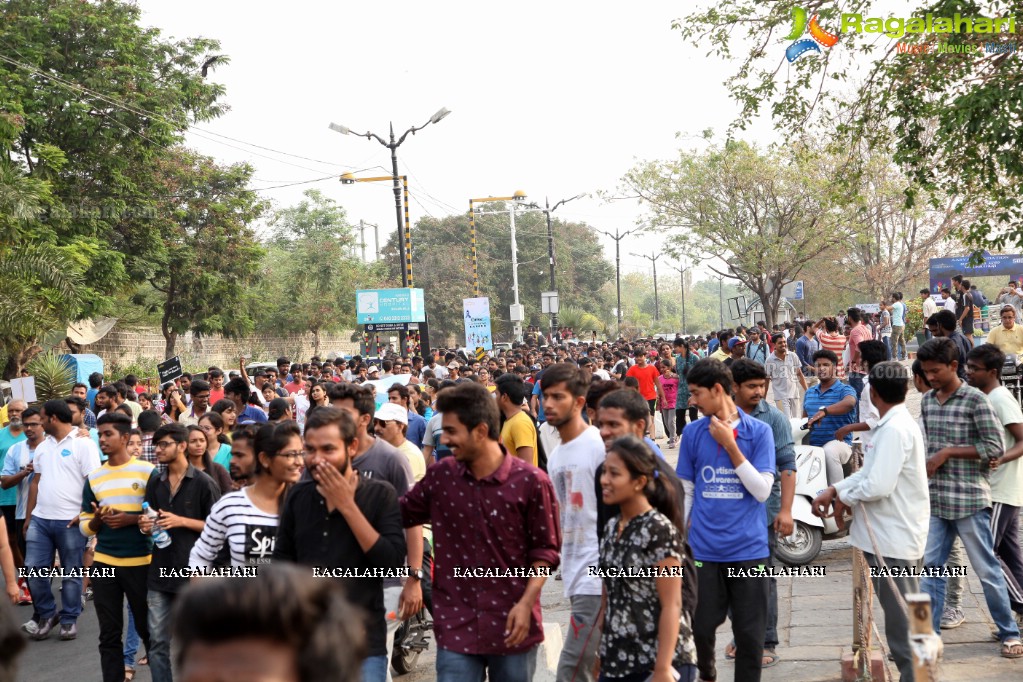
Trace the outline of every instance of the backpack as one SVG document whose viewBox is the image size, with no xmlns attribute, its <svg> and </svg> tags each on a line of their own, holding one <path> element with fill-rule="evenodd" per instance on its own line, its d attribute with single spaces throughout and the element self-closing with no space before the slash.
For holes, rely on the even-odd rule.
<svg viewBox="0 0 1023 682">
<path fill-rule="evenodd" d="M 536 441 L 537 445 L 536 450 L 537 462 L 537 466 L 546 473 L 548 469 L 548 459 L 539 432 L 539 426 L 535 417 L 530 412 L 525 412 L 530 419 L 536 432 Z"/>
</svg>

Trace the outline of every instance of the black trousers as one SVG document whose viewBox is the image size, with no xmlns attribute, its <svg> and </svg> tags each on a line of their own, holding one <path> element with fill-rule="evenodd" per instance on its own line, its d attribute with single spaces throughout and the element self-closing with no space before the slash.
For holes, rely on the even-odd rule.
<svg viewBox="0 0 1023 682">
<path fill-rule="evenodd" d="M 717 680 L 715 657 L 715 634 L 717 627 L 723 623 L 729 610 L 733 612 L 732 631 L 736 645 L 735 678 L 736 682 L 760 682 L 762 669 L 762 660 L 767 620 L 769 579 L 760 577 L 728 577 L 728 569 L 744 569 L 747 573 L 760 566 L 768 566 L 768 557 L 762 559 L 739 562 L 720 563 L 703 561 L 696 563 L 698 582 L 698 599 L 693 628 L 699 673 L 702 680 Z"/>
<path fill-rule="evenodd" d="M 688 411 L 690 424 L 698 419 L 697 408 L 695 407 L 691 407 L 687 408 L 683 407 L 676 407 L 676 431 L 678 436 L 681 437 L 682 430 L 686 422 L 686 412 Z"/>
<path fill-rule="evenodd" d="M 91 581 L 94 597 L 94 603 L 99 624 L 99 650 L 103 682 L 123 682 L 125 675 L 123 650 L 124 612 L 124 601 L 126 596 L 133 614 L 136 630 L 148 653 L 150 642 L 148 623 L 147 588 L 148 565 L 125 567 L 111 567 L 100 562 L 94 562 L 93 569 L 114 568 L 114 577 L 102 577 L 97 574 Z"/>
</svg>

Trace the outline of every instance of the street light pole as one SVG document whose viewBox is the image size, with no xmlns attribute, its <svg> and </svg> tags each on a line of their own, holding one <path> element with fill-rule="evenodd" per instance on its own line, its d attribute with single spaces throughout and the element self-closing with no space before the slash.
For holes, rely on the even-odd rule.
<svg viewBox="0 0 1023 682">
<path fill-rule="evenodd" d="M 618 337 L 621 337 L 622 312 L 620 278 L 620 241 L 637 230 L 629 230 L 624 233 L 620 233 L 617 226 L 613 235 L 607 231 L 597 230 L 615 241 L 616 267 L 617 315 L 617 327 Z"/>
<path fill-rule="evenodd" d="M 510 239 L 512 255 L 512 278 L 513 300 L 513 308 L 516 312 L 519 311 L 519 297 L 517 249 L 516 230 L 515 216 L 516 212 L 516 202 L 512 201 L 510 209 Z M 522 342 L 522 330 L 521 319 L 513 319 L 513 333 L 517 342 Z"/>
<path fill-rule="evenodd" d="M 661 256 L 661 254 L 656 254 L 649 256 L 634 253 L 630 255 L 637 257 L 641 257 L 651 261 L 653 265 L 653 276 L 655 300 L 655 314 L 654 318 L 655 322 L 659 322 L 659 311 L 658 288 L 657 283 L 656 262 Z"/>
<path fill-rule="evenodd" d="M 719 328 L 722 329 L 724 328 L 723 321 L 723 277 L 719 275 Z"/>
<path fill-rule="evenodd" d="M 549 201 L 545 196 L 545 208 L 548 240 L 549 262 L 549 269 L 550 291 L 557 291 L 555 275 L 555 269 L 556 265 L 551 213 L 563 204 L 582 197 L 582 193 L 571 198 L 561 200 L 555 204 L 554 208 L 550 208 Z M 553 312 L 551 322 L 552 340 L 559 331 L 558 314 Z"/>
<path fill-rule="evenodd" d="M 402 206 L 402 186 L 398 170 L 396 150 L 405 140 L 410 133 L 414 133 L 426 127 L 432 123 L 438 123 L 451 112 L 445 108 L 441 108 L 427 122 L 420 126 L 414 126 L 406 130 L 397 140 L 394 132 L 393 121 L 390 125 L 389 142 L 370 131 L 363 133 L 354 133 L 346 126 L 334 123 L 330 123 L 330 129 L 343 134 L 353 134 L 370 139 L 374 139 L 391 151 L 393 189 L 395 200 L 396 219 L 399 239 L 400 256 L 402 260 L 401 269 L 402 288 L 410 287 L 411 253 L 407 247 L 405 230 L 403 225 Z"/>
</svg>

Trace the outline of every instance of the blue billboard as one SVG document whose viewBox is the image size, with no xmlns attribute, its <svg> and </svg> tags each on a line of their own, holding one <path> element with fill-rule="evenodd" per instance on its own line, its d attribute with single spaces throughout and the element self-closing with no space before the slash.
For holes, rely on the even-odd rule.
<svg viewBox="0 0 1023 682">
<path fill-rule="evenodd" d="M 396 323 L 425 322 L 425 306 L 423 289 L 404 289 L 357 290 L 356 294 L 357 324 Z"/>
<path fill-rule="evenodd" d="M 1011 278 L 1018 281 L 1023 279 L 1023 255 L 1018 254 L 1002 255 L 993 255 L 983 251 L 984 263 L 972 267 L 968 265 L 969 256 L 965 256 L 946 258 L 933 258 L 929 260 L 929 277 L 931 294 L 939 294 L 942 288 L 951 288 L 952 277 L 958 274 L 968 279 L 985 276 L 1004 276 L 1007 280 Z"/>
</svg>

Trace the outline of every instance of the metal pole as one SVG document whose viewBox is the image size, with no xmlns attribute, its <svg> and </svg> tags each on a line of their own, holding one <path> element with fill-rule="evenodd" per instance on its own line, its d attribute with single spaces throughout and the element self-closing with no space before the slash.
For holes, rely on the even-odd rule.
<svg viewBox="0 0 1023 682">
<path fill-rule="evenodd" d="M 724 328 L 723 321 L 723 277 L 719 277 L 719 328 L 722 329 Z"/>
<path fill-rule="evenodd" d="M 470 216 L 470 232 L 472 268 L 472 275 L 474 294 L 475 297 L 480 297 L 480 288 L 478 268 L 477 235 L 473 201 L 471 198 L 469 202 Z"/>
<path fill-rule="evenodd" d="M 616 226 L 615 240 L 616 246 L 616 278 L 617 300 L 617 315 L 618 337 L 621 338 L 622 311 L 621 298 L 620 273 L 620 241 L 619 230 Z"/>
<path fill-rule="evenodd" d="M 658 290 L 657 283 L 656 262 L 657 258 L 652 256 L 651 260 L 653 265 L 653 279 L 654 283 L 655 305 L 655 322 L 659 322 L 659 311 Z"/>
<path fill-rule="evenodd" d="M 374 230 L 375 248 L 375 260 L 378 261 L 380 260 L 380 250 L 379 227 L 378 223 L 373 225 Z"/>
<path fill-rule="evenodd" d="M 364 220 L 360 219 L 359 225 L 361 248 L 361 256 L 364 263 L 366 262 L 366 252 L 365 231 L 365 227 Z"/>
<path fill-rule="evenodd" d="M 685 275 L 686 269 L 681 269 L 681 287 L 682 323 L 682 333 L 684 337 L 687 333 L 686 326 L 686 318 L 685 295 Z"/>
<path fill-rule="evenodd" d="M 554 240 L 552 225 L 551 212 L 549 204 L 549 199 L 545 197 L 547 227 L 549 260 L 549 267 L 550 291 L 556 291 L 555 270 L 556 263 L 555 259 Z M 558 332 L 559 328 L 558 319 L 558 314 L 554 311 L 551 318 L 551 330 L 552 338 L 554 338 Z"/>
<path fill-rule="evenodd" d="M 398 173 L 398 165 L 396 153 L 397 145 L 392 121 L 390 125 L 390 143 L 387 145 L 391 151 L 393 186 L 397 226 L 399 241 L 399 252 L 402 288 L 409 288 L 407 254 L 403 227 L 400 177 Z"/>
<path fill-rule="evenodd" d="M 517 313 L 519 308 L 519 291 L 517 267 L 517 247 L 515 217 L 515 201 L 513 200 L 511 204 L 510 217 L 510 236 L 512 256 L 512 281 L 514 306 Z M 513 321 L 513 332 L 517 342 L 522 342 L 522 330 L 521 321 Z"/>
<path fill-rule="evenodd" d="M 403 175 L 401 178 L 403 186 L 404 220 L 405 250 L 406 264 L 408 287 L 414 287 L 413 279 L 411 250 L 412 252 L 411 235 L 411 231 L 409 213 L 409 197 L 407 176 Z"/>
</svg>

